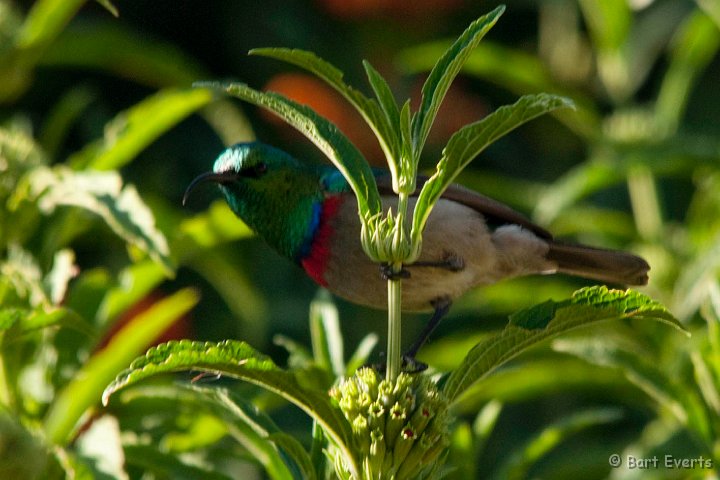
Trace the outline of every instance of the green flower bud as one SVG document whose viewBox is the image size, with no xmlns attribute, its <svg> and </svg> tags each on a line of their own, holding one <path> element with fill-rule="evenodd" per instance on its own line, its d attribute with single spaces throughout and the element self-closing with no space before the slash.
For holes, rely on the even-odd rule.
<svg viewBox="0 0 720 480">
<path fill-rule="evenodd" d="M 386 421 L 385 436 L 388 443 L 393 443 L 396 439 L 406 422 L 407 416 L 407 412 L 397 401 L 390 410 Z"/>
<path fill-rule="evenodd" d="M 400 373 L 395 383 L 379 379 L 377 372 L 367 367 L 358 371 L 353 377 L 346 379 L 330 392 L 342 413 L 351 425 L 356 453 L 362 470 L 359 474 L 361 479 L 428 480 L 439 466 L 442 454 L 449 444 L 449 424 L 448 403 L 428 376 Z M 335 461 L 336 473 L 343 479 L 354 479 L 343 459 L 340 449 L 331 449 Z"/>
</svg>

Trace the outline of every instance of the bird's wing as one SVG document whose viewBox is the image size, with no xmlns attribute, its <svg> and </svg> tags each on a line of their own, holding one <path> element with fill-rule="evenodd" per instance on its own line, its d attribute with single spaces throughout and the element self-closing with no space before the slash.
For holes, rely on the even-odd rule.
<svg viewBox="0 0 720 480">
<path fill-rule="evenodd" d="M 533 232 L 539 237 L 548 240 L 552 240 L 552 236 L 549 232 L 532 222 L 528 218 L 504 204 L 469 189 L 453 183 L 446 189 L 441 198 L 459 203 L 469 207 L 483 215 L 486 221 L 490 225 L 498 226 L 510 224 L 515 224 Z M 390 174 L 376 176 L 379 192 L 385 195 L 394 195 Z M 425 176 L 418 176 L 416 190 L 413 196 L 419 195 L 420 190 L 429 177 Z"/>
</svg>

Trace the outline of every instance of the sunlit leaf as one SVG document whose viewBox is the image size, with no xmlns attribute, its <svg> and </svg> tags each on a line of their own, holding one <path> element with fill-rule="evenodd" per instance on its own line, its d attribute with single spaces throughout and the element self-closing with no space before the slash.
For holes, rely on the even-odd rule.
<svg viewBox="0 0 720 480">
<path fill-rule="evenodd" d="M 475 346 L 468 354 L 461 365 L 451 373 L 444 385 L 443 389 L 447 397 L 453 402 L 474 383 L 486 377 L 501 365 L 525 350 L 541 341 L 582 326 L 606 320 L 628 318 L 655 320 L 674 326 L 682 331 L 682 327 L 666 308 L 642 294 L 634 291 L 609 290 L 605 287 L 589 287 L 577 291 L 570 299 L 560 302 L 548 301 L 512 315 L 506 328 L 501 332 Z"/>
<path fill-rule="evenodd" d="M 335 379 L 344 375 L 345 367 L 342 334 L 340 330 L 338 311 L 331 298 L 329 292 L 321 289 L 310 307 L 310 327 L 313 350 L 316 363 L 324 370 L 331 373 Z"/>
<path fill-rule="evenodd" d="M 117 418 L 111 415 L 104 415 L 95 419 L 75 442 L 75 447 L 81 459 L 90 463 L 98 476 L 103 475 L 120 480 L 129 480 L 125 467 L 125 461 L 119 422 Z"/>
<path fill-rule="evenodd" d="M 626 0 L 580 0 L 579 3 L 590 30 L 591 35 L 596 47 L 602 50 L 618 50 L 626 40 L 630 32 L 633 19 L 629 4 Z"/>
<path fill-rule="evenodd" d="M 706 14 L 711 17 L 718 27 L 720 29 L 720 0 L 698 0 L 697 3 Z"/>
<path fill-rule="evenodd" d="M 47 159 L 45 155 L 32 137 L 27 133 L 11 129 L 4 128 L 0 128 L 0 195 L 6 196 L 16 187 L 19 179 L 24 173 L 33 168 L 47 163 Z"/>
<path fill-rule="evenodd" d="M 474 21 L 442 56 L 437 62 L 431 71 L 423 86 L 421 104 L 413 120 L 413 157 L 418 158 L 442 102 L 452 82 L 457 75 L 473 49 L 494 25 L 505 10 L 504 4 Z"/>
<path fill-rule="evenodd" d="M 42 329 L 52 327 L 57 327 L 68 328 L 92 338 L 96 337 L 97 331 L 85 320 L 72 310 L 64 307 L 53 307 L 46 310 L 28 310 L 8 308 L 0 310 L 0 331 L 6 328 L 16 326 L 16 330 L 20 335 Z"/>
<path fill-rule="evenodd" d="M 266 356 L 259 353 L 243 342 L 228 340 L 221 343 L 181 341 L 169 342 L 150 349 L 145 356 L 138 358 L 108 386 L 103 394 L 103 401 L 107 402 L 110 396 L 119 389 L 136 383 L 146 378 L 162 373 L 189 370 L 210 372 L 244 380 L 253 383 L 279 395 L 298 406 L 322 426 L 325 432 L 341 450 L 348 461 L 357 466 L 357 461 L 350 447 L 352 443 L 352 433 L 349 425 L 339 410 L 332 405 L 326 391 L 310 389 L 302 387 L 293 373 L 279 368 Z"/>
<path fill-rule="evenodd" d="M 144 298 L 165 279 L 165 271 L 157 263 L 149 261 L 143 261 L 130 265 L 121 271 L 118 276 L 119 284 L 107 292 L 98 310 L 96 316 L 101 324 L 106 325 L 135 304 Z"/>
<path fill-rule="evenodd" d="M 131 185 L 124 185 L 120 176 L 116 171 L 106 172 L 91 171 L 75 172 L 61 165 L 51 168 L 42 167 L 34 170 L 26 180 L 30 198 L 36 198 L 40 210 L 47 214 L 62 206 L 71 206 L 81 208 L 99 215 L 115 233 L 130 244 L 135 246 L 165 267 L 166 273 L 172 274 L 172 266 L 170 262 L 167 242 L 164 236 L 155 226 L 155 221 L 152 213 L 139 196 L 137 190 Z"/>
<path fill-rule="evenodd" d="M 18 48 L 24 50 L 44 48 L 57 36 L 85 2 L 85 0 L 40 0 L 34 3 L 27 16 L 16 41 Z"/>
<path fill-rule="evenodd" d="M 57 305 L 64 299 L 67 291 L 69 281 L 77 274 L 77 267 L 75 264 L 75 255 L 73 251 L 68 249 L 64 249 L 55 253 L 51 271 L 47 274 L 44 280 L 45 288 L 49 295 L 50 300 L 52 304 Z"/>
<path fill-rule="evenodd" d="M 30 252 L 15 244 L 11 244 L 8 249 L 6 260 L 0 263 L 0 282 L 7 284 L 7 289 L 11 290 L 13 296 L 28 303 L 32 307 L 46 307 L 50 305 L 50 302 L 42 281 L 42 272 L 36 260 Z M 11 292 L 5 291 L 3 296 L 7 296 Z"/>
<path fill-rule="evenodd" d="M 190 238 L 198 247 L 209 248 L 224 243 L 254 236 L 254 232 L 244 223 L 238 219 L 230 209 L 225 201 L 214 201 L 207 210 L 192 217 L 182 220 L 179 227 L 181 232 Z M 185 252 L 178 252 L 182 255 Z"/>
<path fill-rule="evenodd" d="M 371 354 L 378 342 L 378 335 L 374 333 L 370 333 L 364 337 L 358 345 L 355 351 L 347 362 L 345 374 L 347 376 L 351 376 L 360 368 L 364 365 L 368 364 L 368 360 Z"/>
</svg>

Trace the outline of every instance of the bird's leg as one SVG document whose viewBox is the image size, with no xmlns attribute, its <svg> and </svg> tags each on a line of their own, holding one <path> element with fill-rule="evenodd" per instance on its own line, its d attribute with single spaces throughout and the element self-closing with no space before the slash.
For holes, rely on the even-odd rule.
<svg viewBox="0 0 720 480">
<path fill-rule="evenodd" d="M 428 365 L 415 359 L 415 357 L 420 349 L 428 340 L 432 333 L 439 324 L 441 320 L 448 312 L 452 302 L 449 297 L 440 297 L 430 302 L 434 309 L 432 316 L 419 336 L 409 349 L 402 355 L 402 371 L 409 373 L 418 373 L 427 369 Z M 381 363 L 369 365 L 379 372 L 384 371 L 386 363 L 382 360 Z M 384 360 L 385 353 L 381 351 L 380 356 Z"/>
<path fill-rule="evenodd" d="M 380 264 L 380 275 L 383 280 L 408 279 L 412 276 L 408 268 L 422 267 L 439 268 L 454 272 L 462 271 L 465 267 L 465 262 L 463 258 L 451 252 L 447 252 L 441 260 L 437 261 L 431 260 L 421 261 L 417 261 L 402 268 L 400 271 L 396 272 L 391 269 L 390 265 L 386 263 Z"/>
<path fill-rule="evenodd" d="M 393 280 L 406 279 L 411 277 L 410 273 L 407 269 L 403 268 L 396 272 L 392 268 L 388 263 L 381 263 L 379 269 L 380 267 L 380 275 L 383 280 Z"/>
<path fill-rule="evenodd" d="M 434 308 L 434 312 L 424 329 L 416 340 L 403 356 L 404 361 L 407 365 L 416 367 L 416 371 L 424 370 L 427 366 L 415 360 L 415 357 L 421 348 L 428 340 L 432 333 L 439 324 L 441 319 L 448 313 L 452 302 L 449 297 L 440 297 L 430 302 Z"/>
<path fill-rule="evenodd" d="M 453 253 L 447 252 L 441 261 L 418 261 L 409 265 L 409 267 L 429 267 L 445 269 L 454 272 L 462 271 L 465 267 L 465 262 L 463 258 Z"/>
</svg>

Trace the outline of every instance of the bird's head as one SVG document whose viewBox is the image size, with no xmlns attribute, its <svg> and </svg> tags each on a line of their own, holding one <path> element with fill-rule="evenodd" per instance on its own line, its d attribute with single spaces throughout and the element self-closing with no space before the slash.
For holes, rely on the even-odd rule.
<svg viewBox="0 0 720 480">
<path fill-rule="evenodd" d="M 303 230 L 313 212 L 313 203 L 322 197 L 319 172 L 317 168 L 300 162 L 281 150 L 259 142 L 237 144 L 224 150 L 216 159 L 212 171 L 201 174 L 190 183 L 183 198 L 184 204 L 190 194 L 198 185 L 209 182 L 217 184 L 233 212 L 270 243 L 275 243 L 276 237 L 285 236 L 289 233 L 299 238 L 303 235 Z M 293 249 L 275 245 L 282 251 L 289 251 Z"/>
</svg>

